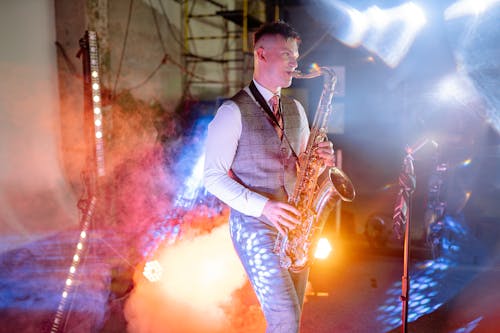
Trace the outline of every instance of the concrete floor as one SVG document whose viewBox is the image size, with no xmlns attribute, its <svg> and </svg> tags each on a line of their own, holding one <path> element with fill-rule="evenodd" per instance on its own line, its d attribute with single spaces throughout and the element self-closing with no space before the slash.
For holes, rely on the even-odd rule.
<svg viewBox="0 0 500 333">
<path fill-rule="evenodd" d="M 327 263 L 316 263 L 311 275 L 313 287 L 329 296 L 309 296 L 304 311 L 302 333 L 357 332 L 401 332 L 402 303 L 400 299 L 403 268 L 402 252 L 397 249 L 389 250 L 372 249 L 362 243 L 346 245 L 344 250 L 351 252 L 341 254 L 340 260 Z M 434 261 L 424 247 L 417 247 L 412 254 L 412 264 L 410 268 L 410 302 L 408 316 L 408 332 L 450 332 L 498 332 L 497 325 L 500 321 L 500 293 L 498 289 L 500 278 L 499 260 L 488 260 L 480 264 L 458 263 L 441 260 Z"/>
<path fill-rule="evenodd" d="M 316 261 L 310 275 L 311 284 L 304 309 L 301 333 L 362 332 L 401 332 L 401 278 L 403 270 L 402 251 L 392 243 L 385 248 L 372 248 L 360 237 L 353 237 L 347 241 L 337 241 L 330 257 L 325 261 Z M 408 332 L 428 333 L 433 332 L 459 333 L 466 332 L 496 332 L 500 316 L 500 294 L 499 287 L 500 275 L 498 253 L 494 247 L 480 262 L 467 255 L 462 261 L 442 260 L 433 261 L 428 249 L 418 244 L 413 249 L 410 273 L 411 285 Z M 64 236 L 60 235 L 0 255 L 0 332 L 11 333 L 49 332 L 60 297 L 60 287 L 68 268 L 68 260 L 61 258 L 60 253 L 71 253 L 74 246 L 75 234 L 70 232 Z M 126 278 L 120 282 L 110 276 L 111 262 L 102 259 L 111 254 L 97 248 L 88 254 L 82 267 L 82 274 L 87 278 L 76 286 L 74 299 L 67 310 L 69 321 L 60 332 L 126 332 L 126 323 L 123 312 L 128 287 Z M 123 271 L 122 277 L 130 276 L 129 272 Z"/>
</svg>

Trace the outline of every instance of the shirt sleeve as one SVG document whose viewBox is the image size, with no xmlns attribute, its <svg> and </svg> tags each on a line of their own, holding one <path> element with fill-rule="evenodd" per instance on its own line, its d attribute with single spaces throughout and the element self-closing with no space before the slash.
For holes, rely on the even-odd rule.
<svg viewBox="0 0 500 333">
<path fill-rule="evenodd" d="M 207 190 L 232 208 L 246 215 L 257 217 L 261 215 L 268 198 L 261 195 L 250 190 L 230 177 L 228 173 L 232 165 L 237 148 L 242 128 L 240 111 L 237 105 L 232 101 L 227 101 L 218 109 L 214 118 L 208 125 L 207 137 L 205 147 L 204 182 L 205 187 Z"/>
</svg>

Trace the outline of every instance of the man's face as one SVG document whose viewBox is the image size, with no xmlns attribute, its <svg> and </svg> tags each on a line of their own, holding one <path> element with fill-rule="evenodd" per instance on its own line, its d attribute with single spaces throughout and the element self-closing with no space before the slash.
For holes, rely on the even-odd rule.
<svg viewBox="0 0 500 333">
<path fill-rule="evenodd" d="M 272 36 L 263 44 L 265 61 L 264 63 L 266 75 L 274 87 L 281 87 L 285 88 L 290 86 L 292 81 L 292 73 L 297 67 L 297 60 L 299 55 L 298 50 L 297 40 L 292 38 L 286 39 L 279 35 Z"/>
</svg>

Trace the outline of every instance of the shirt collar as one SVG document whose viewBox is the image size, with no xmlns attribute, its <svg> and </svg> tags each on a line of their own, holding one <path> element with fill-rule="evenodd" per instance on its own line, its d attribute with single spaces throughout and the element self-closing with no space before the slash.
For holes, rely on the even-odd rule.
<svg viewBox="0 0 500 333">
<path fill-rule="evenodd" d="M 269 102 L 269 101 L 275 94 L 260 84 L 254 79 L 253 80 L 253 81 L 258 90 L 266 101 Z M 280 96 L 281 90 L 279 90 L 277 95 Z"/>
</svg>

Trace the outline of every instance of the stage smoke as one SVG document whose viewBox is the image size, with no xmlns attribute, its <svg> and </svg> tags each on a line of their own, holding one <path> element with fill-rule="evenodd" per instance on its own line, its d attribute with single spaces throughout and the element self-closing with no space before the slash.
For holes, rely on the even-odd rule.
<svg viewBox="0 0 500 333">
<path fill-rule="evenodd" d="M 142 267 L 137 269 L 134 277 L 135 287 L 125 307 L 125 315 L 128 322 L 128 332 L 137 333 L 147 332 L 194 333 L 251 332 L 243 327 L 237 328 L 238 324 L 244 327 L 243 320 L 234 317 L 255 313 L 256 305 L 253 301 L 248 302 L 241 299 L 245 296 L 243 291 L 247 281 L 243 268 L 236 255 L 229 234 L 228 225 L 225 224 L 214 229 L 211 233 L 188 240 L 184 239 L 175 244 L 161 248 L 153 258 L 161 264 L 163 273 L 159 281 L 151 282 L 142 275 Z M 253 324 L 263 320 L 257 310 Z"/>
</svg>

